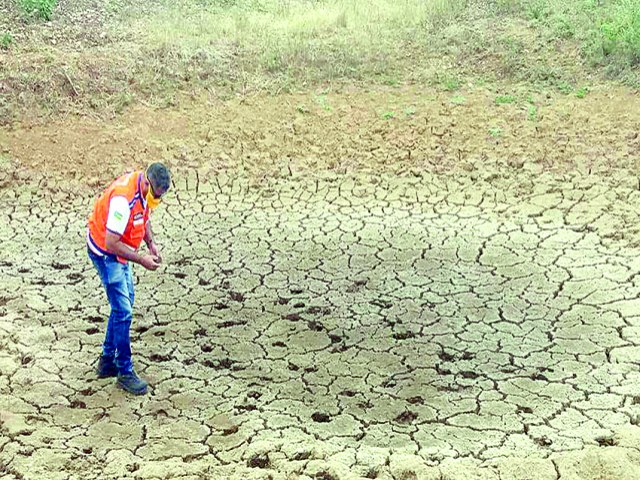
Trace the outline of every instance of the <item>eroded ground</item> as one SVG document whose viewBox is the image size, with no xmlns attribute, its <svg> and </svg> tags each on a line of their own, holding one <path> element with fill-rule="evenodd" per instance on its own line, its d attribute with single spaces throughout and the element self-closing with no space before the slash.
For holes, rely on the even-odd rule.
<svg viewBox="0 0 640 480">
<path fill-rule="evenodd" d="M 624 90 L 595 89 L 583 99 L 516 91 L 513 104 L 497 104 L 495 91 L 483 90 L 443 92 L 403 88 L 360 92 L 240 97 L 227 102 L 205 101 L 169 111 L 138 107 L 113 120 L 71 117 L 46 124 L 17 125 L 0 133 L 0 477 L 11 479 L 169 478 L 196 479 L 256 478 L 531 479 L 636 479 L 640 470 L 640 318 L 638 314 L 639 264 L 638 97 Z M 159 158 L 172 165 L 176 186 L 153 220 L 164 250 L 165 264 L 155 275 L 136 268 L 138 281 L 132 344 L 138 371 L 153 387 L 143 399 L 127 396 L 109 380 L 95 380 L 93 373 L 109 308 L 84 248 L 85 221 L 97 191 L 122 170 Z"/>
<path fill-rule="evenodd" d="M 0 317 L 1 467 L 5 478 L 330 478 L 632 479 L 640 469 L 640 371 L 639 260 L 636 251 L 623 241 L 640 194 L 634 181 L 607 181 L 588 175 L 558 176 L 527 165 L 506 179 L 497 173 L 411 176 L 326 175 L 269 182 L 257 187 L 239 177 L 222 174 L 205 180 L 194 173 L 178 176 L 173 193 L 153 218 L 164 249 L 166 265 L 155 275 L 136 269 L 138 280 L 132 342 L 137 368 L 153 387 L 142 399 L 126 395 L 109 380 L 96 380 L 92 374 L 109 308 L 82 244 L 92 191 L 71 185 L 54 193 L 33 183 L 0 192 L 0 201 L 9 206 L 0 220 Z"/>
</svg>

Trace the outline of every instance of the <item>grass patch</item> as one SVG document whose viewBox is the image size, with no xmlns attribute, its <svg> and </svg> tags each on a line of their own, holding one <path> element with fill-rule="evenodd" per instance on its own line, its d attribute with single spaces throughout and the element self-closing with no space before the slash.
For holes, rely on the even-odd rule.
<svg viewBox="0 0 640 480">
<path fill-rule="evenodd" d="M 55 7 L 57 3 L 57 0 L 17 0 L 18 5 L 25 16 L 32 16 L 47 21 L 51 19 Z"/>
<path fill-rule="evenodd" d="M 510 95 L 499 95 L 501 96 L 497 96 L 495 101 L 498 105 L 515 103 L 516 99 L 514 96 Z"/>
<path fill-rule="evenodd" d="M 1 35 L 0 36 L 0 49 L 7 50 L 8 50 L 13 43 L 14 39 L 10 32 L 6 32 Z"/>
</svg>

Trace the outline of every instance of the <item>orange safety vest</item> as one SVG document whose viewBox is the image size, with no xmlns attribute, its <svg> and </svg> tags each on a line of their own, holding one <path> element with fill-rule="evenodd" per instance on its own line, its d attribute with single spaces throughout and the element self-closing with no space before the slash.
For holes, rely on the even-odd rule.
<svg viewBox="0 0 640 480">
<path fill-rule="evenodd" d="M 93 211 L 88 221 L 88 228 L 87 241 L 90 249 L 97 253 L 105 255 L 114 255 L 106 249 L 106 227 L 111 199 L 117 196 L 125 197 L 129 203 L 130 213 L 128 223 L 120 240 L 134 250 L 138 249 L 145 235 L 146 227 L 149 217 L 149 212 L 141 192 L 141 183 L 144 176 L 144 172 L 136 171 L 122 176 L 115 180 L 96 201 Z M 126 258 L 116 257 L 122 263 L 127 263 Z"/>
</svg>

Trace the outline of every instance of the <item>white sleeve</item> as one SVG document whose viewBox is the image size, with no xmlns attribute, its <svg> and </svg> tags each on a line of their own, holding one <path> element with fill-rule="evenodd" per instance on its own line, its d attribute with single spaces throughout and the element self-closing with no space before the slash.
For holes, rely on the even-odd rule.
<svg viewBox="0 0 640 480">
<path fill-rule="evenodd" d="M 129 205 L 126 197 L 120 196 L 115 196 L 110 201 L 109 211 L 106 226 L 107 230 L 120 235 L 124 234 L 130 215 Z"/>
</svg>

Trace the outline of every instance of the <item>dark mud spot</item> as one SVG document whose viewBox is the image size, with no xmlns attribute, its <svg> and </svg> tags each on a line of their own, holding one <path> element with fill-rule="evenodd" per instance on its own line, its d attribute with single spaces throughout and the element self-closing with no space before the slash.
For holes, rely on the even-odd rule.
<svg viewBox="0 0 640 480">
<path fill-rule="evenodd" d="M 242 405 L 238 405 L 234 408 L 239 411 L 253 411 L 257 410 L 257 406 L 252 404 L 240 404 Z"/>
<path fill-rule="evenodd" d="M 149 360 L 153 362 L 166 362 L 171 360 L 171 356 L 169 355 L 157 354 L 153 354 L 149 356 Z"/>
<path fill-rule="evenodd" d="M 255 399 L 259 399 L 262 395 L 260 392 L 254 391 L 250 391 L 247 393 L 247 397 Z"/>
<path fill-rule="evenodd" d="M 72 272 L 67 275 L 67 278 L 72 282 L 76 283 L 82 280 L 85 277 L 81 274 L 76 272 Z"/>
<path fill-rule="evenodd" d="M 92 388 L 90 387 L 79 391 L 78 393 L 84 396 L 90 396 L 94 394 L 95 392 L 96 391 Z"/>
<path fill-rule="evenodd" d="M 284 342 L 280 341 L 277 341 L 272 343 L 272 346 L 279 347 L 286 347 L 286 344 Z"/>
<path fill-rule="evenodd" d="M 446 362 L 450 362 L 455 360 L 455 357 L 452 355 L 444 351 L 441 351 L 438 355 L 441 361 Z"/>
<path fill-rule="evenodd" d="M 462 355 L 461 358 L 463 360 L 470 360 L 475 358 L 475 356 L 473 353 L 465 351 Z"/>
<path fill-rule="evenodd" d="M 139 325 L 141 326 L 137 326 L 135 329 L 136 332 L 141 334 L 146 332 L 151 328 L 148 326 Z"/>
<path fill-rule="evenodd" d="M 314 412 L 311 417 L 314 422 L 321 423 L 327 423 L 331 421 L 330 417 L 327 413 L 323 412 Z"/>
<path fill-rule="evenodd" d="M 304 291 L 305 290 L 299 287 L 292 287 L 290 290 L 291 293 L 294 294 L 302 294 Z"/>
<path fill-rule="evenodd" d="M 301 368 L 300 367 L 290 362 L 289 364 L 288 362 L 288 369 L 292 371 L 297 371 Z"/>
<path fill-rule="evenodd" d="M 546 376 L 539 373 L 533 373 L 530 378 L 534 380 L 547 381 L 548 381 L 548 378 Z"/>
<path fill-rule="evenodd" d="M 216 310 L 222 310 L 227 309 L 230 307 L 226 304 L 222 303 L 217 303 L 213 305 Z"/>
<path fill-rule="evenodd" d="M 58 262 L 54 262 L 53 261 L 52 266 L 55 270 L 65 270 L 70 268 L 71 267 L 67 264 L 65 264 Z"/>
<path fill-rule="evenodd" d="M 165 333 L 164 331 L 156 331 L 154 334 L 155 337 L 164 337 Z"/>
<path fill-rule="evenodd" d="M 192 357 L 193 358 L 188 358 L 182 361 L 183 364 L 188 366 L 193 364 L 196 363 L 196 359 Z"/>
<path fill-rule="evenodd" d="M 237 425 L 233 424 L 228 426 L 223 429 L 222 434 L 224 436 L 228 436 L 236 433 L 239 431 L 239 427 Z"/>
<path fill-rule="evenodd" d="M 312 321 L 307 322 L 307 325 L 310 330 L 318 332 L 325 330 L 325 329 L 324 325 L 318 322 L 312 320 Z"/>
<path fill-rule="evenodd" d="M 550 446 L 552 443 L 552 442 L 548 437 L 544 436 L 537 438 L 534 440 L 537 444 L 541 446 L 546 447 Z"/>
<path fill-rule="evenodd" d="M 447 369 L 443 368 L 438 364 L 436 364 L 435 367 L 435 369 L 438 375 L 450 375 L 451 373 L 451 371 Z"/>
<path fill-rule="evenodd" d="M 413 338 L 415 337 L 415 333 L 410 331 L 405 331 L 407 332 L 398 332 L 393 334 L 393 338 L 397 340 L 404 340 L 408 339 Z"/>
<path fill-rule="evenodd" d="M 70 402 L 70 408 L 77 409 L 86 409 L 86 403 L 81 400 L 77 399 L 75 399 Z"/>
<path fill-rule="evenodd" d="M 292 458 L 292 460 L 297 461 L 301 461 L 309 459 L 311 456 L 311 452 L 306 450 L 304 450 L 295 453 Z"/>
<path fill-rule="evenodd" d="M 364 478 L 370 479 L 374 479 L 378 478 L 378 473 L 377 469 L 373 468 L 371 468 L 364 474 Z"/>
<path fill-rule="evenodd" d="M 243 302 L 245 299 L 244 295 L 242 293 L 238 292 L 232 292 L 234 291 L 230 292 L 229 291 L 229 295 L 232 300 L 238 302 Z"/>
<path fill-rule="evenodd" d="M 29 354 L 22 356 L 21 360 L 21 364 L 24 365 L 26 365 L 32 362 L 33 359 Z"/>
<path fill-rule="evenodd" d="M 415 396 L 407 399 L 407 402 L 411 404 L 424 404 L 424 400 L 423 397 L 419 396 Z"/>
<path fill-rule="evenodd" d="M 614 437 L 610 436 L 600 436 L 595 438 L 596 443 L 600 446 L 615 446 L 619 443 L 618 442 Z"/>
<path fill-rule="evenodd" d="M 200 347 L 202 352 L 208 353 L 213 351 L 214 347 L 213 346 L 208 344 L 205 344 Z"/>
<path fill-rule="evenodd" d="M 97 334 L 99 331 L 99 329 L 95 327 L 92 327 L 85 330 L 85 332 L 86 334 L 91 335 Z"/>
<path fill-rule="evenodd" d="M 308 313 L 312 315 L 319 315 L 324 316 L 329 315 L 332 311 L 330 307 L 322 306 L 311 306 L 305 311 Z"/>
<path fill-rule="evenodd" d="M 194 330 L 193 333 L 194 336 L 197 337 L 207 336 L 207 332 L 205 328 L 199 328 L 201 329 Z"/>
<path fill-rule="evenodd" d="M 339 343 L 342 339 L 339 335 L 333 334 L 329 334 L 329 337 L 332 344 Z"/>
<path fill-rule="evenodd" d="M 277 303 L 281 305 L 285 305 L 289 303 L 290 299 L 289 298 L 279 297 L 277 301 Z"/>
<path fill-rule="evenodd" d="M 355 391 L 349 390 L 345 390 L 341 392 L 340 391 L 340 395 L 348 397 L 353 397 L 357 394 Z"/>
<path fill-rule="evenodd" d="M 87 454 L 88 455 L 92 453 L 93 451 L 94 450 L 90 447 L 86 447 L 82 449 L 83 453 Z"/>
<path fill-rule="evenodd" d="M 210 281 L 202 278 L 200 278 L 198 283 L 199 283 L 200 286 L 206 286 L 210 285 Z"/>
<path fill-rule="evenodd" d="M 317 480 L 338 480 L 335 476 L 330 473 L 326 471 L 320 471 L 315 474 L 314 478 Z"/>
<path fill-rule="evenodd" d="M 480 376 L 476 373 L 471 371 L 461 371 L 460 374 L 463 378 L 468 379 L 476 379 Z"/>
<path fill-rule="evenodd" d="M 174 275 L 175 278 L 180 279 L 185 279 L 187 276 L 188 275 L 182 272 L 175 272 Z"/>
<path fill-rule="evenodd" d="M 301 316 L 299 314 L 295 313 L 291 313 L 284 316 L 285 319 L 291 321 L 297 321 L 301 320 Z"/>
<path fill-rule="evenodd" d="M 301 302 L 298 302 L 293 305 L 294 308 L 303 308 L 305 307 L 305 303 Z"/>
<path fill-rule="evenodd" d="M 396 417 L 394 420 L 399 423 L 404 424 L 411 424 L 417 419 L 418 415 L 417 413 L 407 410 Z"/>
<path fill-rule="evenodd" d="M 522 406 L 518 406 L 516 411 L 518 412 L 516 413 L 521 413 L 532 414 L 533 412 L 533 411 L 530 407 Z"/>
</svg>

